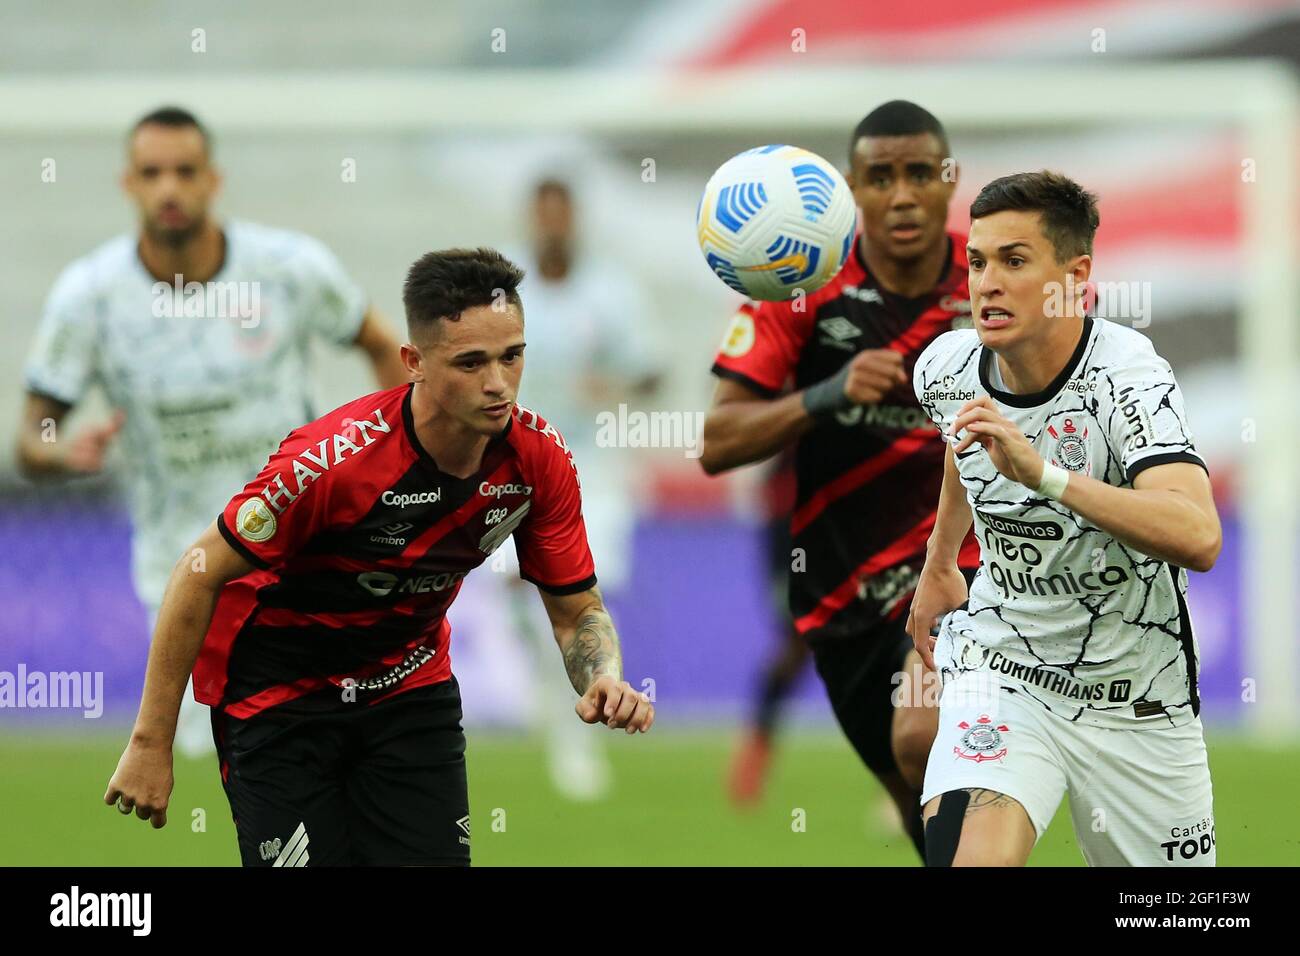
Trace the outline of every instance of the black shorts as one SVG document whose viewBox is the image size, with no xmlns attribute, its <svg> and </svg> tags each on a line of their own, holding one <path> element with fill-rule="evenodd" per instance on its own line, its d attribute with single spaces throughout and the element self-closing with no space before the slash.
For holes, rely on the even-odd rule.
<svg viewBox="0 0 1300 956">
<path fill-rule="evenodd" d="M 906 607 L 895 619 L 880 621 L 867 632 L 844 637 L 813 638 L 809 641 L 817 671 L 825 686 L 834 713 L 847 738 L 866 766 L 878 777 L 898 770 L 892 747 L 893 695 L 897 686 L 896 675 L 902 671 L 906 657 L 915 645 L 906 631 L 907 611 Z M 969 588 L 974 576 L 974 569 L 962 569 Z"/>
<path fill-rule="evenodd" d="M 893 694 L 896 686 L 895 675 L 902 671 L 905 658 L 914 645 L 905 628 L 907 616 L 905 612 L 892 620 L 882 620 L 866 633 L 843 637 L 814 638 L 809 642 L 817 672 L 824 684 L 835 716 L 847 738 L 869 770 L 878 777 L 898 770 L 892 747 Z"/>
<path fill-rule="evenodd" d="M 465 742 L 458 684 L 455 679 L 409 691 L 364 709 L 306 717 L 266 714 L 243 720 L 213 712 L 213 726 L 225 788 L 235 823 L 244 866 L 468 865 L 470 857 Z"/>
</svg>

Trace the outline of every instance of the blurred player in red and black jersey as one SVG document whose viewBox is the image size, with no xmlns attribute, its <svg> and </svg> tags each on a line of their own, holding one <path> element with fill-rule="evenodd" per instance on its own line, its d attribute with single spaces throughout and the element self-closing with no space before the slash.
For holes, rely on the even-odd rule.
<svg viewBox="0 0 1300 956">
<path fill-rule="evenodd" d="M 213 731 L 245 865 L 468 864 L 469 818 L 460 698 L 448 655 L 449 626 L 445 615 L 465 575 L 514 534 L 521 575 L 538 586 L 578 701 L 579 718 L 632 732 L 649 730 L 654 712 L 649 700 L 622 680 L 619 641 L 598 589 L 582 516 L 576 468 L 559 431 L 515 402 L 523 369 L 524 319 L 517 289 L 523 272 L 494 250 L 428 253 L 410 269 L 404 295 L 410 340 L 400 351 L 412 383 L 362 397 L 288 434 L 261 473 L 238 494 L 174 568 L 158 617 L 139 716 L 104 800 L 162 827 L 172 786 L 172 745 L 180 699 L 192 668 L 196 697 L 213 708 Z"/>
<path fill-rule="evenodd" d="M 797 490 L 791 524 L 789 605 L 796 630 L 808 641 L 837 719 L 856 751 L 892 796 L 919 851 L 923 847 L 918 798 L 935 729 L 937 710 L 904 624 L 934 523 L 945 445 L 914 397 L 910 382 L 915 359 L 935 337 L 970 320 L 965 237 L 946 233 L 946 220 L 957 177 L 944 128 L 931 113 L 907 101 L 891 101 L 868 114 L 853 131 L 847 177 L 862 215 L 862 230 L 844 267 L 827 286 L 798 301 L 744 305 L 734 319 L 712 369 L 720 379 L 705 427 L 701 464 L 710 475 L 760 460 L 794 443 Z M 978 565 L 978 545 L 969 537 L 961 552 L 960 567 L 973 571 Z"/>
</svg>

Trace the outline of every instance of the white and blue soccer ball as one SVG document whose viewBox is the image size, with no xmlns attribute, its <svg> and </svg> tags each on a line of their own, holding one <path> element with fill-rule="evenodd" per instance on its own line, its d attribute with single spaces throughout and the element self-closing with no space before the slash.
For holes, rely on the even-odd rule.
<svg viewBox="0 0 1300 956">
<path fill-rule="evenodd" d="M 723 164 L 707 182 L 697 213 L 697 240 L 710 268 L 729 287 L 755 300 L 779 301 L 814 292 L 836 275 L 850 252 L 856 225 L 856 208 L 850 188 L 837 169 L 821 157 L 805 149 L 788 145 L 768 145 L 744 151 Z"/>
</svg>

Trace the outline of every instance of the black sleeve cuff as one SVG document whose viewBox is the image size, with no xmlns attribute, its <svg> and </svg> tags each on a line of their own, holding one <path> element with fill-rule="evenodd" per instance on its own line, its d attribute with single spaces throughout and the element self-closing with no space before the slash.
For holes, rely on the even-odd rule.
<svg viewBox="0 0 1300 956">
<path fill-rule="evenodd" d="M 272 566 L 264 559 L 252 552 L 228 527 L 223 514 L 217 516 L 216 523 L 218 528 L 223 537 L 231 547 L 251 564 L 260 569 L 267 570 Z"/>
<path fill-rule="evenodd" d="M 737 382 L 756 392 L 761 397 L 769 400 L 775 398 L 780 394 L 779 390 L 770 388 L 758 382 L 745 374 L 715 363 L 712 367 L 712 372 L 715 376 Z"/>
<path fill-rule="evenodd" d="M 1185 462 L 1197 465 L 1206 470 L 1208 475 L 1208 468 L 1199 456 L 1187 451 L 1180 451 L 1153 455 L 1141 459 L 1129 465 L 1126 471 L 1126 479 L 1131 485 L 1137 475 L 1149 468 L 1165 464 Z"/>
<path fill-rule="evenodd" d="M 598 578 L 593 574 L 579 581 L 563 585 L 554 585 L 545 583 L 521 571 L 519 576 L 524 580 L 528 581 L 547 593 L 558 596 L 562 596 L 579 593 L 590 589 L 596 585 Z"/>
</svg>

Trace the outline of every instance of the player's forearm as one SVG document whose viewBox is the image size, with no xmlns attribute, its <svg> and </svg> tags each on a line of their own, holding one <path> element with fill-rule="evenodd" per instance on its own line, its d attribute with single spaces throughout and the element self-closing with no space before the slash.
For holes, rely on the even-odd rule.
<svg viewBox="0 0 1300 956">
<path fill-rule="evenodd" d="M 1148 556 L 1196 571 L 1208 571 L 1214 564 L 1221 546 L 1221 529 L 1216 512 L 1207 513 L 1187 496 L 1175 490 L 1119 488 L 1087 476 L 1071 473 L 1060 503 L 1125 544 Z"/>
<path fill-rule="evenodd" d="M 132 736 L 137 742 L 170 748 L 175 734 L 177 717 L 185 689 L 213 615 L 220 589 L 204 577 L 205 571 L 195 571 L 188 553 L 174 569 L 163 599 L 150 648 L 141 703 Z"/>
<path fill-rule="evenodd" d="M 24 433 L 19 439 L 15 451 L 16 464 L 20 473 L 30 479 L 47 479 L 71 476 L 75 472 L 70 466 L 63 448 L 54 442 L 42 441 L 38 435 Z"/>
<path fill-rule="evenodd" d="M 353 346 L 365 353 L 377 382 L 384 389 L 392 388 L 409 382 L 409 376 L 401 358 L 401 343 L 393 332 L 387 320 L 373 306 L 368 308 L 364 315 Z"/>
<path fill-rule="evenodd" d="M 370 363 L 375 378 L 380 387 L 384 389 L 392 388 L 407 383 L 409 378 L 406 368 L 402 362 L 398 348 L 395 344 L 392 348 L 386 348 L 381 350 L 367 351 L 367 357 Z"/>
<path fill-rule="evenodd" d="M 973 517 L 953 456 L 952 448 L 949 444 L 945 449 L 944 472 L 934 528 L 927 542 L 927 561 L 932 560 L 955 564 L 962 545 L 973 523 Z"/>
<path fill-rule="evenodd" d="M 619 640 L 612 621 L 607 611 L 599 607 L 593 607 L 583 611 L 573 628 L 556 629 L 556 638 L 561 650 L 567 674 L 576 692 L 582 696 L 599 676 L 609 676 L 618 681 L 622 681 L 622 664 Z"/>
<path fill-rule="evenodd" d="M 711 475 L 771 457 L 810 429 L 814 420 L 804 406 L 801 393 L 792 393 L 773 400 L 737 400 L 714 406 L 706 417 L 700 461 L 705 472 Z"/>
</svg>

